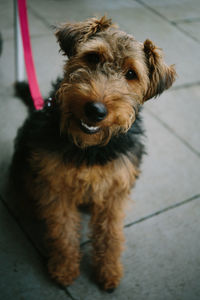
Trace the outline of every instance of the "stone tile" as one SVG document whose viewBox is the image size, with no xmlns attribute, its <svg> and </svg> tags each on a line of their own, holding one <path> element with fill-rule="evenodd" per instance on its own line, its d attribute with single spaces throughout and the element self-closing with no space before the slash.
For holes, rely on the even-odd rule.
<svg viewBox="0 0 200 300">
<path fill-rule="evenodd" d="M 8 1 L 2 0 L 0 3 L 0 26 L 2 35 L 4 40 L 11 39 L 15 38 L 14 37 L 14 1 Z M 37 17 L 28 5 L 28 14 L 29 28 L 31 36 L 34 36 L 48 34 L 51 32 L 50 28 L 47 23 Z"/>
<path fill-rule="evenodd" d="M 103 0 L 100 6 L 98 1 L 89 0 L 81 1 L 60 1 L 52 0 L 48 1 L 49 5 L 47 11 L 46 7 L 47 1 L 41 1 L 37 0 L 33 2 L 29 0 L 29 6 L 40 15 L 40 16 L 51 24 L 55 24 L 57 23 L 64 22 L 79 21 L 89 17 L 92 17 L 96 15 L 100 16 L 104 14 L 111 14 L 114 18 L 114 12 L 120 10 L 124 11 L 129 10 L 133 10 L 136 8 L 140 7 L 140 5 L 134 1 L 130 0 L 121 1 L 119 0 L 113 1 L 109 1 Z M 40 4 L 40 6 L 37 5 Z"/>
<path fill-rule="evenodd" d="M 200 197 L 194 201 L 133 226 L 125 230 L 126 238 L 126 248 L 123 257 L 123 261 L 125 269 L 125 275 L 118 289 L 112 294 L 105 293 L 99 290 L 92 280 L 91 270 L 90 245 L 84 247 L 84 253 L 81 276 L 76 281 L 69 289 L 73 297 L 78 300 L 103 299 L 116 300 L 120 299 L 161 300 L 198 300 L 200 296 L 199 275 L 200 277 L 200 260 L 199 255 L 200 243 L 199 239 L 200 229 L 199 213 L 200 209 Z"/>
<path fill-rule="evenodd" d="M 41 16 L 36 14 L 34 10 L 32 10 L 30 5 L 30 1 L 27 1 L 28 5 L 28 15 L 29 27 L 30 33 L 32 38 L 37 36 L 50 35 L 52 34 L 52 30 L 50 26 L 52 25 L 52 24 L 45 20 L 39 17 Z"/>
<path fill-rule="evenodd" d="M 0 5 L 0 29 L 4 39 L 5 39 L 12 36 L 13 34 L 13 18 L 14 14 L 13 3 L 15 1 L 11 1 L 1 0 Z"/>
<path fill-rule="evenodd" d="M 17 133 L 18 128 L 22 125 L 27 115 L 27 111 L 21 100 L 13 96 L 13 89 L 11 89 L 8 94 L 9 95 L 0 94 L 1 101 L 0 108 L 1 106 L 0 113 L 0 146 L 1 144 L 0 151 L 0 192 L 4 197 L 7 204 L 10 208 L 15 216 L 19 218 L 18 211 L 16 208 L 15 201 L 16 195 L 13 195 L 14 190 L 13 192 L 10 186 L 8 190 L 7 190 L 6 186 L 8 178 L 9 168 L 12 157 L 14 144 L 14 140 Z M 29 234 L 33 238 L 33 232 L 32 228 L 23 215 L 20 221 L 26 221 L 21 223 L 23 227 Z M 36 246 L 38 244 L 35 242 Z"/>
<path fill-rule="evenodd" d="M 182 29 L 190 35 L 199 41 L 200 41 L 200 19 L 199 21 L 187 22 L 182 22 L 178 23 L 178 27 Z"/>
<path fill-rule="evenodd" d="M 199 265 L 199 203 L 196 201 L 168 212 L 126 229 L 127 247 L 124 257 L 126 276 L 118 290 L 112 296 L 99 291 L 90 279 L 91 273 L 89 253 L 87 249 L 83 247 L 85 254 L 82 266 L 83 271 L 81 276 L 70 290 L 77 299 L 127 299 L 180 300 L 196 300 L 200 298 L 199 286 L 197 280 L 200 274 Z M 151 114 L 156 114 L 182 138 L 199 151 L 198 129 L 199 122 L 197 118 L 199 89 L 195 88 L 171 91 L 162 96 L 158 103 L 148 102 L 144 111 L 144 119 L 147 130 L 147 146 L 148 156 L 145 156 L 142 168 L 142 173 L 131 196 L 135 201 L 128 209 L 125 225 L 199 193 L 199 158 L 186 146 L 156 120 Z M 28 0 L 30 28 L 32 37 L 32 42 L 39 84 L 45 97 L 50 89 L 50 82 L 62 73 L 62 67 L 64 59 L 58 52 L 58 46 L 54 36 L 49 30 L 48 25 L 73 20 L 79 21 L 96 14 L 101 15 L 106 13 L 127 32 L 134 34 L 137 39 L 143 41 L 148 37 L 155 41 L 166 52 L 166 59 L 168 63 L 176 63 L 179 76 L 176 85 L 192 83 L 200 81 L 199 65 L 200 57 L 200 45 L 192 40 L 166 21 L 136 1 L 131 0 L 119 1 L 101 1 L 101 5 L 96 1 L 91 0 L 79 1 L 36 0 L 32 1 Z M 0 281 L 1 295 L 4 299 L 13 299 L 13 294 L 16 299 L 67 299 L 66 294 L 49 281 L 38 255 L 25 238 L 3 206 L 0 204 L 2 214 L 0 230 L 1 265 L 0 278 L 6 279 Z M 0 71 L 0 145 L 0 192 L 2 189 L 12 154 L 13 140 L 17 129 L 22 123 L 26 115 L 26 109 L 17 98 L 13 97 L 12 83 L 15 81 L 14 70 L 13 15 L 13 2 L 3 0 L 0 4 L 0 25 L 4 40 L 3 53 L 0 59 L 1 66 Z M 178 21 L 185 19 L 191 21 L 199 17 L 199 0 L 179 0 L 173 1 L 145 0 L 145 2 L 171 21 L 177 22 L 179 26 L 190 34 L 199 37 L 198 24 Z M 88 239 L 88 230 L 87 225 L 89 217 L 84 215 L 82 234 L 82 243 Z M 32 232 L 25 226 L 36 246 Z M 185 119 L 190 119 L 185 128 Z M 164 97 L 170 97 L 165 102 Z"/>
<path fill-rule="evenodd" d="M 56 80 L 58 76 L 62 76 L 63 72 L 63 68 L 64 62 L 67 59 L 59 53 L 59 47 L 57 43 L 53 33 L 51 35 L 43 37 L 34 38 L 32 43 L 35 62 L 35 66 L 37 71 L 38 81 L 43 97 L 47 96 L 51 88 L 51 82 Z"/>
<path fill-rule="evenodd" d="M 165 50 L 166 58 L 169 63 L 176 63 L 179 76 L 176 84 L 183 84 L 187 82 L 199 81 L 199 76 L 198 64 L 194 63 L 200 59 L 200 45 L 199 45 L 185 36 L 175 28 L 141 5 L 133 1 L 127 0 L 122 3 L 119 1 L 103 1 L 100 8 L 98 2 L 89 0 L 82 2 L 77 2 L 69 1 L 65 2 L 51 1 L 46 10 L 46 1 L 38 1 L 29 2 L 30 12 L 30 26 L 32 35 L 43 34 L 50 34 L 49 29 L 44 24 L 45 22 L 51 24 L 68 20 L 81 20 L 96 13 L 100 15 L 106 13 L 113 18 L 115 22 L 119 23 L 123 29 L 135 35 L 137 39 L 144 41 L 148 37 L 155 41 L 161 47 Z M 51 74 L 55 74 L 57 60 L 52 56 L 57 54 L 55 40 L 53 36 L 46 39 L 42 38 L 43 41 L 36 40 L 32 41 L 34 49 L 34 56 L 40 61 L 40 65 L 44 65 L 45 72 L 41 74 L 37 71 L 40 83 L 43 87 L 43 78 Z M 8 58 L 1 58 L 6 60 L 8 64 L 13 66 L 9 70 L 4 82 L 8 84 L 8 78 L 12 76 L 11 80 L 14 81 L 14 55 L 12 52 L 14 45 L 13 43 L 9 44 L 9 50 L 5 43 L 4 55 Z M 3 25 L 3 29 L 11 31 L 13 18 L 12 7 L 10 3 L 4 1 L 2 4 L 2 13 L 8 13 L 7 23 Z M 40 17 L 35 17 L 33 11 Z M 191 55 L 191 49 L 193 49 L 193 55 Z M 10 35 L 5 32 L 5 36 Z M 40 47 L 40 42 L 42 45 L 42 50 Z M 49 65 L 49 61 L 54 62 Z"/>
<path fill-rule="evenodd" d="M 63 290 L 57 287 L 54 283 L 50 281 L 46 273 L 46 271 L 43 265 L 44 263 L 41 258 L 28 241 L 19 228 L 17 224 L 8 213 L 1 201 L 0 202 L 0 253 L 1 251 L 0 260 L 1 267 L 0 270 L 0 281 L 1 299 L 9 300 L 16 299 L 42 300 L 46 299 L 51 300 L 70 299 Z"/>
<path fill-rule="evenodd" d="M 18 98 L 12 96 L 13 91 L 11 88 L 10 94 L 6 95 L 0 94 L 1 103 L 0 104 L 1 109 L 0 110 L 0 145 L 1 143 L 0 152 L 0 170 L 1 168 L 0 177 L 0 191 L 2 191 L 6 180 L 6 176 L 12 155 L 13 151 L 13 142 L 16 135 L 17 130 L 22 124 L 27 114 L 26 108 Z"/>
<path fill-rule="evenodd" d="M 51 82 L 55 80 L 58 75 L 62 75 L 62 70 L 65 58 L 59 53 L 59 48 L 53 33 L 49 35 L 32 38 L 32 46 L 36 72 L 40 89 L 43 97 L 47 96 L 51 88 Z M 1 78 L 0 87 L 2 92 L 6 93 L 11 89 L 13 84 L 15 80 L 15 75 L 14 52 L 14 40 L 8 40 L 4 41 L 2 57 L 1 58 L 1 65 L 0 74 Z"/>
<path fill-rule="evenodd" d="M 183 139 L 193 148 L 200 154 L 200 121 L 199 117 L 200 107 L 200 86 L 195 86 L 193 87 L 183 88 L 179 90 L 172 90 L 167 92 L 162 95 L 161 99 L 154 99 L 153 101 L 149 101 L 146 105 L 146 108 L 153 114 L 157 117 L 164 122 L 179 136 Z"/>
<path fill-rule="evenodd" d="M 169 20 L 172 21 L 176 21 L 186 19 L 199 18 L 200 12 L 200 5 L 199 0 L 169 0 L 165 1 L 155 0 L 142 0 L 142 2 L 146 3 L 146 4 L 154 9 L 160 13 Z"/>
<path fill-rule="evenodd" d="M 142 172 L 139 179 L 136 183 L 136 187 L 133 189 L 131 197 L 134 201 L 130 206 L 127 212 L 126 224 L 137 220 L 148 215 L 172 205 L 199 193 L 199 178 L 200 174 L 199 163 L 199 158 L 189 149 L 183 144 L 156 120 L 144 110 L 143 115 L 146 131 L 146 144 L 147 154 L 144 158 L 142 166 Z"/>
<path fill-rule="evenodd" d="M 179 76 L 175 84 L 177 85 L 199 81 L 200 77 L 198 65 L 196 62 L 200 60 L 200 45 L 186 36 L 176 28 L 162 18 L 151 11 L 142 5 L 136 2 L 128 0 L 122 2 L 120 1 L 109 1 L 103 0 L 100 7 L 97 1 L 88 0 L 83 2 L 77 1 L 58 2 L 52 0 L 48 10 L 45 10 L 46 2 L 37 0 L 30 3 L 31 7 L 46 20 L 51 23 L 79 20 L 79 21 L 95 14 L 99 15 L 106 14 L 114 19 L 112 20 L 119 24 L 121 28 L 134 35 L 138 40 L 143 41 L 147 38 L 152 39 L 159 47 L 163 48 L 166 56 L 166 61 L 171 64 L 175 63 L 177 67 L 177 71 Z"/>
<path fill-rule="evenodd" d="M 1 77 L 0 83 L 1 95 L 2 93 L 7 94 L 11 94 L 12 86 L 15 80 L 15 69 L 14 64 L 15 66 L 14 53 L 14 41 L 12 40 L 7 41 L 3 40 L 3 49 L 2 54 L 0 58 L 1 67 L 0 70 L 0 79 Z"/>
<path fill-rule="evenodd" d="M 100 8 L 98 2 L 89 0 L 75 3 L 71 1 L 63 2 L 54 1 L 48 2 L 48 10 L 46 9 L 47 1 L 36 1 L 28 3 L 31 8 L 31 11 L 35 11 L 44 21 L 36 20 L 30 24 L 34 34 L 49 32 L 50 31 L 43 26 L 43 22 L 47 22 L 51 24 L 68 20 L 81 20 L 96 13 L 100 15 L 106 13 L 125 30 L 135 35 L 137 39 L 143 41 L 147 38 L 154 40 L 158 45 L 164 49 L 167 62 L 176 64 L 179 77 L 176 83 L 177 85 L 199 81 L 200 79 L 199 70 L 198 66 L 195 62 L 200 60 L 200 45 L 188 38 L 181 32 L 141 5 L 133 1 L 127 0 L 122 3 L 119 1 L 103 1 Z M 58 70 L 60 73 L 60 66 L 56 65 L 62 60 L 58 55 L 58 47 L 53 36 L 40 37 L 39 39 L 33 38 L 32 41 L 36 63 L 36 68 L 41 89 L 46 93 L 48 89 L 43 87 L 45 82 L 56 77 Z M 13 49 L 14 45 L 11 41 L 7 47 L 6 42 L 2 59 L 7 65 L 11 65 L 11 67 L 3 79 L 3 83 L 8 85 L 9 79 L 13 82 L 14 78 L 14 56 Z M 5 72 L 4 64 L 2 69 Z M 193 55 L 190 54 L 192 49 Z"/>
</svg>

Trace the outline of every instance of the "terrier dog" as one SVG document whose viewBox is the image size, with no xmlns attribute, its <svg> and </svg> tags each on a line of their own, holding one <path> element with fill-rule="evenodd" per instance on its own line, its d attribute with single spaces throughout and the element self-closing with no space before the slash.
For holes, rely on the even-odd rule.
<svg viewBox="0 0 200 300">
<path fill-rule="evenodd" d="M 56 86 L 43 110 L 32 112 L 19 132 L 15 145 L 13 165 L 17 171 L 16 180 L 26 194 L 29 204 L 34 203 L 38 217 L 45 221 L 46 227 L 46 240 L 48 251 L 48 270 L 52 278 L 63 286 L 70 285 L 79 274 L 80 255 L 79 238 L 80 217 L 79 206 L 83 204 L 89 205 L 91 213 L 91 237 L 93 249 L 93 265 L 98 282 L 103 289 L 110 292 L 118 286 L 123 273 L 123 269 L 120 259 L 124 241 L 123 228 L 124 209 L 131 190 L 139 173 L 139 167 L 144 149 L 141 139 L 143 132 L 140 116 L 140 107 L 149 99 L 157 96 L 170 87 L 175 80 L 176 74 L 174 66 L 168 66 L 164 63 L 162 51 L 149 40 L 142 43 L 136 41 L 134 37 L 118 29 L 112 23 L 111 19 L 103 17 L 89 19 L 83 22 L 72 24 L 65 24 L 57 29 L 56 36 L 61 49 L 68 59 L 64 67 L 64 77 Z"/>
</svg>

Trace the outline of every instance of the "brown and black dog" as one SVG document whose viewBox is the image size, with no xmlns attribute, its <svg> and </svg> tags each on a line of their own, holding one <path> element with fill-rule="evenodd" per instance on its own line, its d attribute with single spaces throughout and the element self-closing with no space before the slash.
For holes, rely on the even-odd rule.
<svg viewBox="0 0 200 300">
<path fill-rule="evenodd" d="M 93 263 L 97 279 L 104 290 L 111 291 L 118 286 L 123 273 L 123 269 L 120 259 L 124 241 L 123 228 L 124 209 L 131 190 L 139 173 L 139 167 L 144 148 L 141 138 L 143 131 L 139 115 L 141 106 L 149 99 L 157 96 L 170 87 L 174 81 L 176 76 L 174 66 L 168 66 L 164 63 L 162 51 L 148 39 L 143 43 L 136 41 L 134 37 L 120 30 L 106 17 L 89 19 L 83 22 L 72 24 L 66 24 L 57 29 L 56 36 L 61 49 L 68 59 L 64 67 L 64 78 L 60 81 L 47 104 L 43 110 L 32 112 L 20 130 L 16 142 L 13 163 L 13 170 L 17 170 L 17 183 L 22 186 L 28 200 L 34 203 L 38 217 L 45 221 L 46 227 L 46 240 L 48 252 L 48 269 L 51 277 L 63 285 L 70 285 L 79 274 L 80 252 L 79 240 L 80 230 L 80 219 L 79 206 L 85 204 L 90 206 L 91 214 L 91 233 L 93 249 Z"/>
</svg>

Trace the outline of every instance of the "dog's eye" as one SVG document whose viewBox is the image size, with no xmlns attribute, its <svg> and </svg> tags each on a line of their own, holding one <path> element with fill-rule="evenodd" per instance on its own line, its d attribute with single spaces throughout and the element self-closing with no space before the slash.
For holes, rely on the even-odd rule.
<svg viewBox="0 0 200 300">
<path fill-rule="evenodd" d="M 137 78 L 137 75 L 134 70 L 130 69 L 129 69 L 125 75 L 126 79 L 128 80 L 132 80 Z"/>
<path fill-rule="evenodd" d="M 86 55 L 86 58 L 89 63 L 94 64 L 98 64 L 100 61 L 100 55 L 97 53 L 90 53 Z"/>
</svg>

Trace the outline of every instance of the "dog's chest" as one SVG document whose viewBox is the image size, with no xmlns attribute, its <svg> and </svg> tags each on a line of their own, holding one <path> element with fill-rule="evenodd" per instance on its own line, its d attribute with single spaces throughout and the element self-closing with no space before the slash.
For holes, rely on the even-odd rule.
<svg viewBox="0 0 200 300">
<path fill-rule="evenodd" d="M 69 189 L 70 194 L 77 198 L 78 203 L 87 202 L 91 199 L 97 199 L 97 201 L 102 201 L 110 195 L 119 195 L 123 193 L 129 193 L 130 189 L 134 182 L 138 174 L 138 172 L 132 164 L 128 160 L 124 159 L 118 159 L 101 166 L 102 165 L 88 166 L 82 166 L 78 168 L 70 167 L 66 167 L 64 179 L 66 189 Z"/>
<path fill-rule="evenodd" d="M 71 163 L 64 163 L 55 156 L 49 156 L 40 154 L 40 156 L 35 162 L 39 168 L 39 184 L 42 182 L 47 182 L 51 189 L 60 194 L 64 194 L 68 197 L 73 198 L 78 203 L 87 202 L 89 198 L 101 200 L 99 199 L 109 198 L 109 195 L 119 195 L 123 193 L 128 193 L 138 175 L 138 170 L 125 155 L 117 159 L 111 161 L 104 165 L 94 165 L 92 166 L 82 165 L 78 167 Z"/>
</svg>

